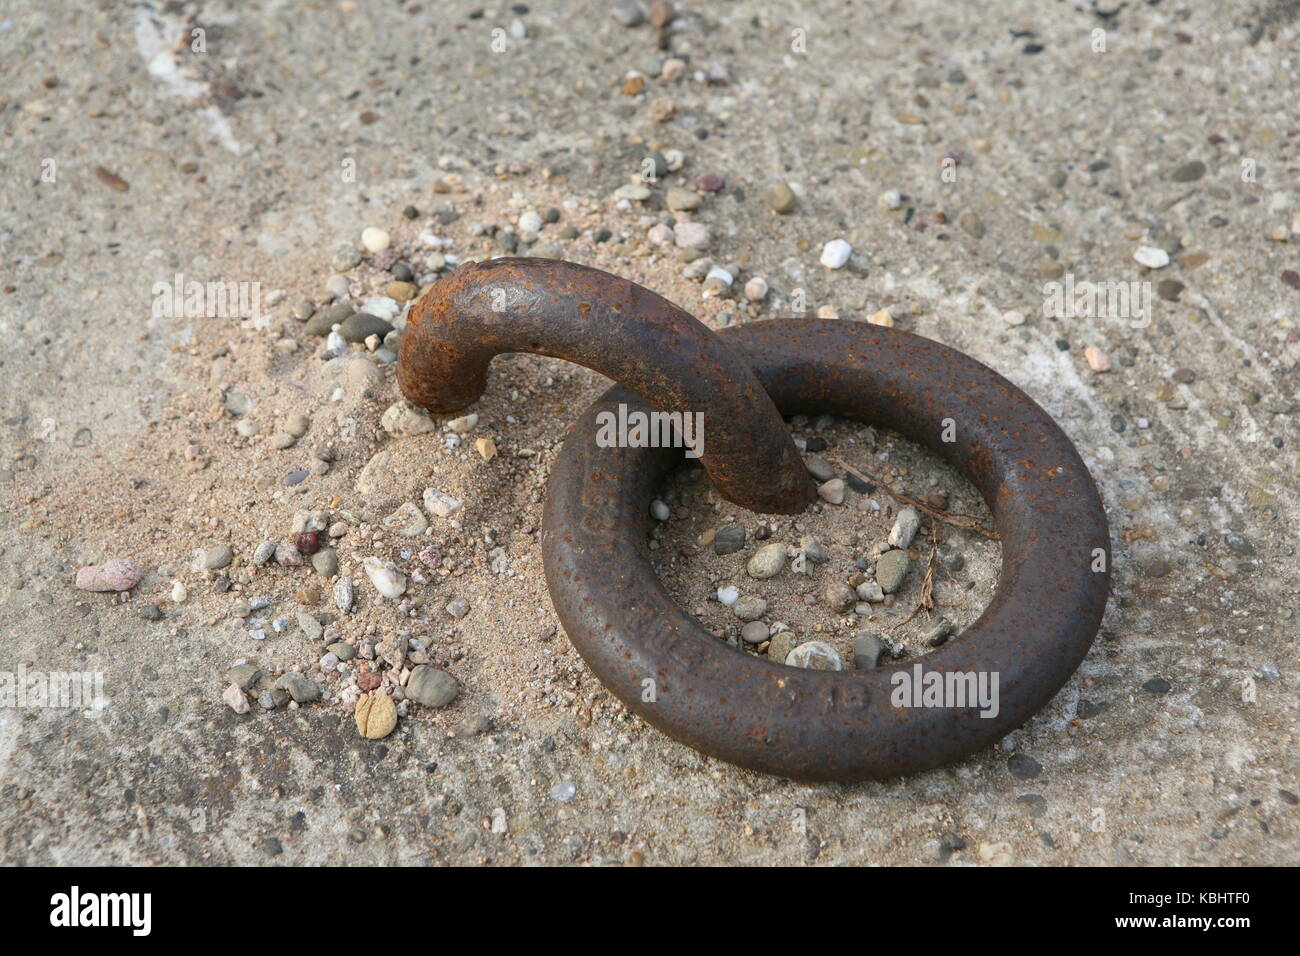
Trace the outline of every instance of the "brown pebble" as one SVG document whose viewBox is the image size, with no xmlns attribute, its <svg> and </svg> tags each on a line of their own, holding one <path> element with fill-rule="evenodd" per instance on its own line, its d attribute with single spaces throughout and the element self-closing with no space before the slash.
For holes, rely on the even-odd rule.
<svg viewBox="0 0 1300 956">
<path fill-rule="evenodd" d="M 356 682 L 358 688 L 365 692 L 369 692 L 378 688 L 382 682 L 381 676 L 376 671 L 366 671 L 357 675 Z"/>
<path fill-rule="evenodd" d="M 307 555 L 311 555 L 315 553 L 319 550 L 319 536 L 317 532 L 313 531 L 300 533 L 296 538 L 295 543 L 295 548 L 300 554 Z"/>
<path fill-rule="evenodd" d="M 645 80 L 643 76 L 635 75 L 626 79 L 623 85 L 622 91 L 624 95 L 633 96 L 641 94 L 645 88 Z"/>
<path fill-rule="evenodd" d="M 129 190 L 129 183 L 118 175 L 100 166 L 95 167 L 95 175 L 101 183 L 116 191 L 123 192 Z"/>
<path fill-rule="evenodd" d="M 924 503 L 931 508 L 940 511 L 947 511 L 949 502 L 947 495 L 941 492 L 936 492 L 925 495 L 923 499 Z"/>
<path fill-rule="evenodd" d="M 650 9 L 650 23 L 657 28 L 662 28 L 672 23 L 676 15 L 675 6 L 668 0 L 653 0 Z"/>
<path fill-rule="evenodd" d="M 296 599 L 301 606 L 308 607 L 312 607 L 320 604 L 321 596 L 319 590 L 314 587 L 307 587 L 299 590 L 296 595 Z"/>
<path fill-rule="evenodd" d="M 1146 577 L 1157 578 L 1167 575 L 1172 569 L 1167 561 L 1161 559 L 1154 562 L 1146 569 Z"/>
<path fill-rule="evenodd" d="M 1184 284 L 1174 279 L 1165 279 L 1160 282 L 1157 287 L 1157 294 L 1163 299 L 1167 301 L 1177 301 L 1185 288 Z"/>
</svg>

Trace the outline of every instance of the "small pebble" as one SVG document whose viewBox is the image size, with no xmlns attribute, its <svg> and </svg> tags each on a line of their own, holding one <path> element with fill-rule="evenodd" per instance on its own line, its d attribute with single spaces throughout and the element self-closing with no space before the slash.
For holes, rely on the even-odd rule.
<svg viewBox="0 0 1300 956">
<path fill-rule="evenodd" d="M 765 192 L 765 199 L 768 205 L 773 211 L 783 215 L 791 213 L 797 207 L 797 197 L 789 185 L 785 183 L 777 183 L 768 187 Z"/>
<path fill-rule="evenodd" d="M 1084 349 L 1084 356 L 1087 363 L 1092 371 L 1098 373 L 1104 373 L 1109 371 L 1111 367 L 1110 361 L 1106 353 L 1098 347 L 1090 346 Z"/>
<path fill-rule="evenodd" d="M 135 587 L 143 577 L 144 571 L 130 559 L 109 559 L 101 565 L 91 565 L 80 568 L 77 572 L 75 581 L 76 587 L 82 590 L 97 592 L 120 592 L 129 590 Z"/>
<path fill-rule="evenodd" d="M 821 254 L 820 261 L 822 265 L 830 269 L 840 269 L 846 264 L 852 252 L 852 248 L 848 242 L 842 239 L 835 239 L 826 243 Z"/>
<path fill-rule="evenodd" d="M 388 249 L 391 241 L 389 235 L 385 230 L 371 226 L 363 231 L 361 239 L 363 245 L 370 253 L 379 253 Z"/>
<path fill-rule="evenodd" d="M 884 649 L 884 645 L 877 636 L 867 631 L 859 631 L 854 634 L 853 655 L 855 668 L 864 670 L 877 668 Z"/>
<path fill-rule="evenodd" d="M 233 552 L 229 545 L 221 544 L 208 548 L 204 553 L 202 559 L 202 565 L 204 569 L 215 570 L 227 567 L 233 561 Z"/>
<path fill-rule="evenodd" d="M 905 507 L 900 512 L 888 536 L 888 543 L 894 547 L 905 549 L 911 545 L 921 525 L 921 516 L 918 511 L 910 507 Z"/>
<path fill-rule="evenodd" d="M 835 478 L 818 485 L 817 492 L 820 498 L 830 504 L 839 505 L 845 501 L 846 489 L 844 479 Z"/>
<path fill-rule="evenodd" d="M 1160 248 L 1143 246 L 1136 250 L 1133 257 L 1139 264 L 1151 269 L 1160 269 L 1170 264 L 1170 258 L 1167 252 Z"/>
<path fill-rule="evenodd" d="M 249 712 L 250 708 L 248 697 L 240 686 L 232 683 L 222 694 L 223 699 L 236 714 L 245 714 Z"/>
<path fill-rule="evenodd" d="M 747 563 L 746 570 L 750 577 L 759 580 L 769 579 L 778 575 L 785 566 L 786 556 L 786 544 L 778 542 L 772 542 L 761 547 L 751 557 Z"/>
<path fill-rule="evenodd" d="M 830 645 L 821 641 L 811 641 L 794 648 L 785 659 L 786 665 L 806 669 L 839 671 L 843 669 L 842 662 L 837 651 Z"/>
<path fill-rule="evenodd" d="M 368 739 L 381 739 L 392 733 L 397 723 L 397 710 L 392 698 L 386 694 L 373 692 L 363 696 L 357 701 L 354 713 L 354 718 L 359 734 Z"/>
<path fill-rule="evenodd" d="M 875 573 L 877 583 L 886 594 L 891 594 L 899 589 L 910 567 L 910 557 L 905 550 L 896 549 L 888 551 L 881 555 L 877 562 Z"/>
</svg>

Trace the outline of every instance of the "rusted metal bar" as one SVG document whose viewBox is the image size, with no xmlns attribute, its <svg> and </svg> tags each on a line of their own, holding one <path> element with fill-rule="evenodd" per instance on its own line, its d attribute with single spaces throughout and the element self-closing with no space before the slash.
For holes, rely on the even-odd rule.
<svg viewBox="0 0 1300 956">
<path fill-rule="evenodd" d="M 596 414 L 636 398 L 617 385 L 588 410 L 569 436 L 550 478 L 544 520 L 543 560 L 550 593 L 564 629 L 598 678 L 628 707 L 665 733 L 705 753 L 747 768 L 804 780 L 883 779 L 935 767 L 993 744 L 1044 706 L 1078 667 L 1098 630 L 1109 591 L 1110 550 L 1107 523 L 1094 482 L 1067 436 L 1032 399 L 988 367 L 941 344 L 901 331 L 845 321 L 775 320 L 723 330 L 717 336 L 746 359 L 782 413 L 828 412 L 888 427 L 936 452 L 968 476 L 990 506 L 1003 544 L 999 589 L 982 616 L 961 635 L 918 661 L 853 672 L 816 671 L 784 666 L 735 650 L 703 630 L 666 592 L 649 563 L 646 503 L 681 454 L 667 449 L 599 448 L 593 440 Z M 921 675 L 998 675 L 998 713 L 982 717 L 978 708 L 895 706 L 891 698 L 904 672 L 911 681 L 919 664 Z M 945 419 L 955 422 L 954 441 L 943 441 Z"/>
<path fill-rule="evenodd" d="M 780 415 L 746 363 L 700 322 L 665 299 L 628 280 L 571 263 L 534 258 L 503 258 L 462 265 L 428 289 L 412 310 L 402 340 L 397 379 L 407 399 L 439 414 L 464 408 L 483 394 L 490 359 L 503 352 L 531 352 L 562 358 L 596 370 L 622 384 L 659 412 L 702 413 L 705 439 L 701 462 L 722 496 L 746 508 L 764 513 L 797 513 L 815 497 L 815 487 Z M 753 481 L 759 467 L 764 472 L 764 482 Z"/>
</svg>

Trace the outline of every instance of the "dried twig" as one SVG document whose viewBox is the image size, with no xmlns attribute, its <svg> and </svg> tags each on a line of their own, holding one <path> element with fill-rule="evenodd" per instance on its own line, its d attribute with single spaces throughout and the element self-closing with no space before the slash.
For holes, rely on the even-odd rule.
<svg viewBox="0 0 1300 956">
<path fill-rule="evenodd" d="M 909 616 L 894 627 L 901 627 L 907 624 L 924 609 L 927 617 L 932 617 L 935 605 L 933 598 L 934 576 L 936 565 L 937 547 L 932 546 L 928 559 L 918 603 Z"/>
<path fill-rule="evenodd" d="M 893 498 L 922 512 L 937 520 L 972 531 L 994 540 L 1001 540 L 997 532 L 983 526 L 972 516 L 957 514 L 935 508 L 891 488 L 879 478 L 849 465 L 840 458 L 833 458 L 834 462 L 851 474 L 863 481 L 876 484 Z"/>
</svg>

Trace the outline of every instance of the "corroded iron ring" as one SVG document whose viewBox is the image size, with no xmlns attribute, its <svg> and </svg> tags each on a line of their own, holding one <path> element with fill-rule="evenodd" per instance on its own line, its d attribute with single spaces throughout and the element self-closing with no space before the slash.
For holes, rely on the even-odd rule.
<svg viewBox="0 0 1300 956">
<path fill-rule="evenodd" d="M 1046 412 L 1006 379 L 967 355 L 907 332 L 845 321 L 792 319 L 761 322 L 720 331 L 719 337 L 747 360 L 781 413 L 827 412 L 893 429 L 936 452 L 968 477 L 989 505 L 1003 543 L 999 590 L 981 617 L 966 631 L 918 662 L 926 675 L 998 674 L 998 715 L 984 718 L 978 708 L 893 706 L 894 674 L 914 670 L 915 662 L 849 673 L 787 667 L 737 651 L 704 631 L 667 593 L 651 568 L 647 539 L 647 502 L 670 468 L 682 459 L 678 449 L 596 447 L 596 414 L 638 401 L 629 390 L 615 386 L 587 411 L 570 435 L 551 474 L 544 518 L 544 564 L 550 594 L 565 630 L 594 673 L 630 709 L 667 734 L 697 750 L 754 770 L 800 779 L 846 781 L 891 778 L 953 761 L 995 742 L 1044 707 L 1080 664 L 1098 631 L 1109 590 L 1109 531 L 1097 490 L 1074 446 Z M 955 441 L 944 442 L 944 419 L 955 422 Z"/>
<path fill-rule="evenodd" d="M 573 263 L 535 258 L 504 257 L 484 262 L 467 262 L 431 286 L 413 308 L 402 340 L 398 373 L 400 387 L 409 400 L 439 414 L 460 409 L 482 396 L 491 358 L 505 352 L 530 352 L 563 358 L 593 369 L 634 390 L 659 412 L 701 415 L 709 436 L 700 460 L 722 496 L 746 508 L 767 513 L 799 513 L 815 496 L 815 486 L 777 411 L 746 363 L 694 317 L 655 293 L 620 277 Z M 770 471 L 770 481 L 758 484 L 751 479 L 757 461 Z"/>
</svg>

